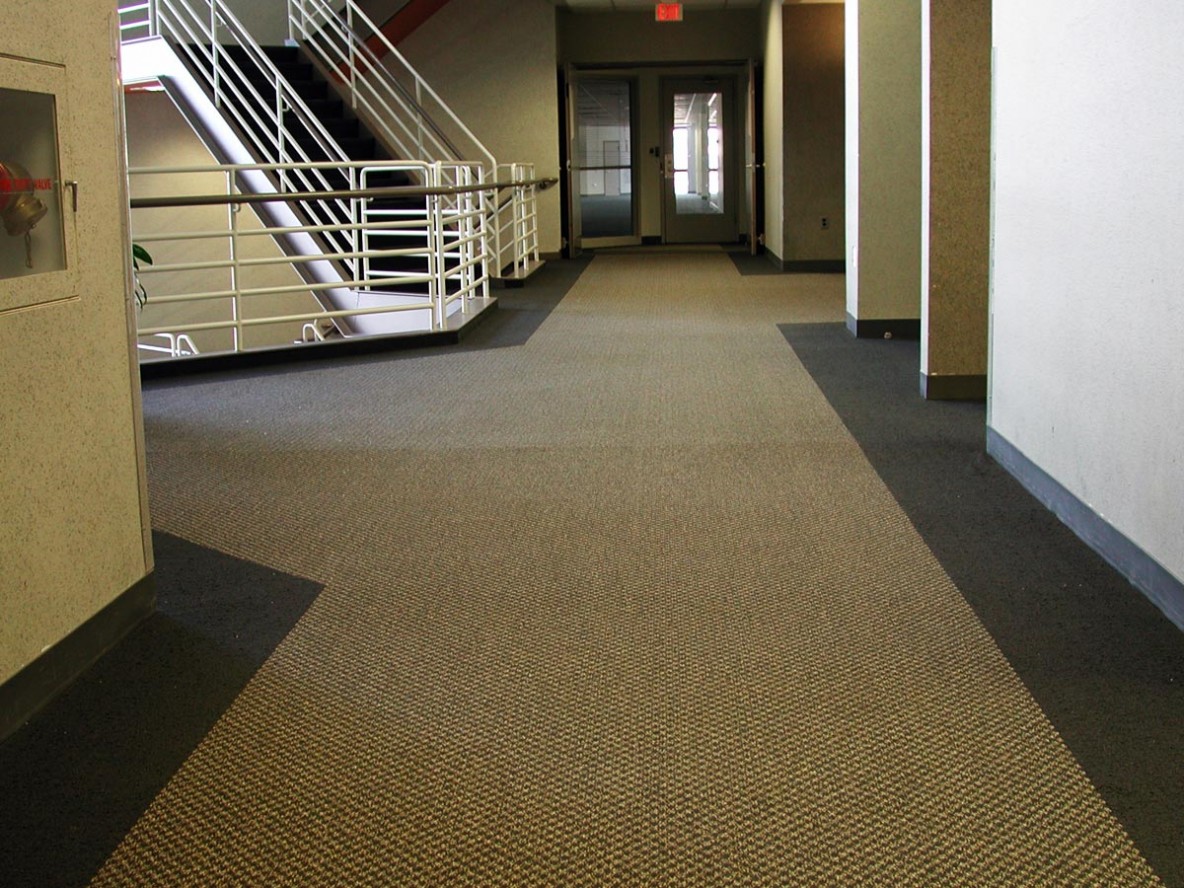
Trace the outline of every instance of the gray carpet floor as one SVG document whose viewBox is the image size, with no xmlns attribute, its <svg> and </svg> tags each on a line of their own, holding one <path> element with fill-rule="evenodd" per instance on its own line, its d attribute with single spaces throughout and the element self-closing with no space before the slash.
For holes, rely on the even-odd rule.
<svg viewBox="0 0 1184 888">
<path fill-rule="evenodd" d="M 154 524 L 163 531 L 321 583 L 325 587 L 96 876 L 95 885 L 465 884 L 484 885 L 1156 884 L 1150 869 L 787 344 L 776 324 L 841 320 L 841 276 L 742 277 L 724 252 L 598 255 L 565 298 L 521 346 L 348 362 L 156 390 L 144 399 Z"/>
</svg>

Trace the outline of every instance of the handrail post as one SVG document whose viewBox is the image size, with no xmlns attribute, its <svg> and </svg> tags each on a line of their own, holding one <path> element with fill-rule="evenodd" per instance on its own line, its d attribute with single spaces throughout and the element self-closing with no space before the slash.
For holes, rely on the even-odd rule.
<svg viewBox="0 0 1184 888">
<path fill-rule="evenodd" d="M 230 281 L 232 293 L 232 319 L 235 324 L 233 331 L 233 349 L 237 353 L 243 350 L 243 318 L 240 299 L 241 295 L 241 286 L 239 262 L 239 219 L 241 208 L 240 203 L 229 206 L 230 250 Z M 231 195 L 234 189 L 233 178 L 228 174 L 226 178 L 226 192 Z"/>
<path fill-rule="evenodd" d="M 348 32 L 350 83 L 350 91 L 351 109 L 357 111 L 357 97 L 358 93 L 357 82 L 357 55 L 356 48 L 358 40 L 354 28 L 354 7 L 352 3 L 346 3 L 346 23 Z"/>
<path fill-rule="evenodd" d="M 422 96 L 421 80 L 417 73 L 414 79 L 415 87 L 415 98 L 416 106 L 420 109 L 420 113 L 416 115 L 417 140 L 417 144 L 419 159 L 427 159 L 427 153 L 424 147 L 424 138 L 425 132 Z"/>
<path fill-rule="evenodd" d="M 281 162 L 288 162 L 285 138 L 286 132 L 283 123 L 283 95 L 281 79 L 277 72 L 275 80 L 275 114 L 276 142 L 279 155 L 277 159 Z"/>
<path fill-rule="evenodd" d="M 447 313 L 446 299 L 447 295 L 447 262 L 445 252 L 442 205 L 444 200 L 444 195 L 431 195 L 429 198 L 431 235 L 429 239 L 431 246 L 430 250 L 437 258 L 434 280 L 435 325 L 438 330 L 444 330 Z M 435 186 L 443 186 L 442 164 L 438 162 L 432 166 L 432 179 Z"/>
</svg>

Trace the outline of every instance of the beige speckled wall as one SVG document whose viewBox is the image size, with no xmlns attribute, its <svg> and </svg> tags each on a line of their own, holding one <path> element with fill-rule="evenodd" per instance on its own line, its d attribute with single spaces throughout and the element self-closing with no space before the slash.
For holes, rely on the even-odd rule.
<svg viewBox="0 0 1184 888">
<path fill-rule="evenodd" d="M 848 288 L 847 314 L 858 320 L 920 318 L 921 265 L 921 0 L 849 0 L 849 22 L 854 19 L 858 84 L 857 120 L 848 120 L 847 163 L 856 166 L 857 218 L 849 220 L 848 233 L 854 252 L 856 280 Z"/>
<path fill-rule="evenodd" d="M 928 222 L 924 243 L 927 280 L 923 288 L 921 371 L 933 382 L 937 377 L 986 376 L 987 356 L 990 189 L 991 0 L 928 0 L 929 65 L 927 74 Z"/>
<path fill-rule="evenodd" d="M 18 70 L 42 71 L 63 83 L 57 106 L 62 178 L 79 182 L 77 214 L 66 211 L 68 262 L 75 276 L 67 281 L 51 274 L 36 276 L 34 305 L 13 306 L 11 281 L 0 281 L 4 309 L 0 311 L 0 368 L 5 396 L 0 401 L 0 652 L 0 682 L 8 679 L 118 596 L 141 581 L 151 570 L 144 501 L 142 451 L 138 419 L 138 378 L 131 363 L 124 231 L 125 197 L 113 43 L 114 4 L 106 0 L 8 0 L 0 43 L 0 87 Z M 14 240 L 0 233 L 0 249 L 15 249 Z"/>
<path fill-rule="evenodd" d="M 844 8 L 840 3 L 786 4 L 782 11 L 784 47 L 784 245 L 777 253 L 787 261 L 840 260 L 844 259 L 845 210 L 844 55 Z M 827 227 L 823 229 L 821 219 L 827 219 Z"/>
<path fill-rule="evenodd" d="M 538 176 L 557 176 L 559 172 L 559 122 L 558 117 L 555 7 L 544 0 L 466 0 L 447 4 L 398 46 L 400 51 L 496 157 L 499 163 L 516 162 L 534 163 Z M 553 188 L 539 195 L 540 248 L 544 253 L 560 251 L 560 189 Z"/>
</svg>

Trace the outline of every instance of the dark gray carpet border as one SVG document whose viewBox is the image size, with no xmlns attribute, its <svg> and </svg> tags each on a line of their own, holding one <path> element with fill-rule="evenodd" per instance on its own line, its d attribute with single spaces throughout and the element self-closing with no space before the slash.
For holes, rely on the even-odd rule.
<svg viewBox="0 0 1184 888">
<path fill-rule="evenodd" d="M 918 342 L 853 339 L 841 324 L 780 326 L 781 331 L 878 472 L 1124 826 L 1166 884 L 1184 886 L 1184 758 L 1179 755 L 1184 729 L 1184 634 L 986 455 L 984 405 L 925 401 L 917 394 Z"/>
<path fill-rule="evenodd" d="M 320 592 L 319 585 L 158 532 L 153 535 L 159 608 L 30 722 L 0 745 L 0 882 L 6 888 L 86 885 L 152 801 Z"/>
</svg>

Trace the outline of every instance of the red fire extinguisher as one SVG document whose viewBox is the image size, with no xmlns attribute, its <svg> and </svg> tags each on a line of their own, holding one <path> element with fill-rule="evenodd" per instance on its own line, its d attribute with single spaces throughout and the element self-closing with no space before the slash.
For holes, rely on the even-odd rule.
<svg viewBox="0 0 1184 888">
<path fill-rule="evenodd" d="M 35 195 L 34 182 L 25 169 L 18 164 L 0 161 L 0 216 L 3 220 L 6 231 L 11 236 L 27 235 L 47 213 L 47 208 Z"/>
</svg>

